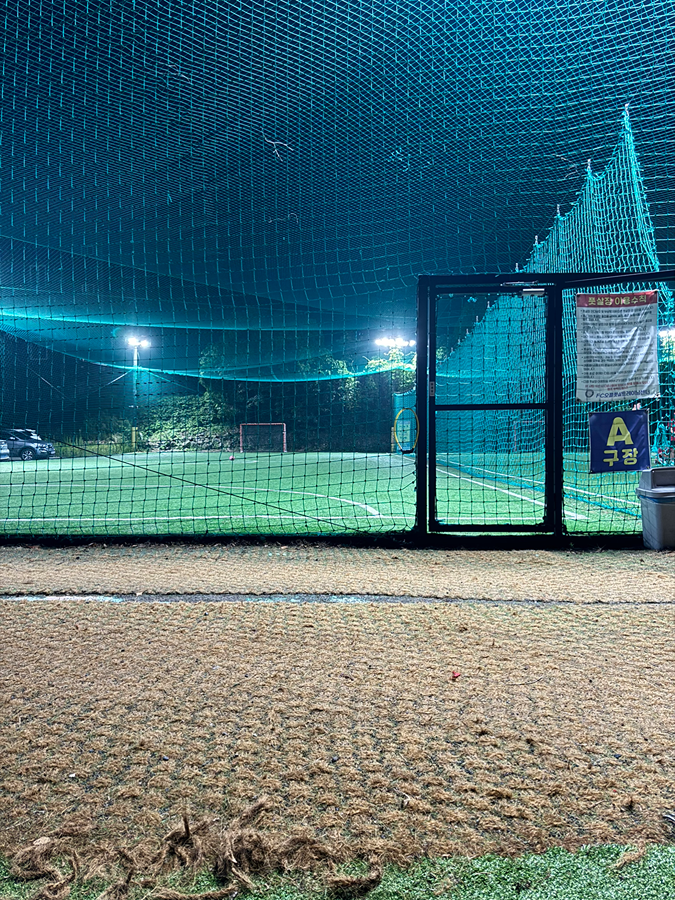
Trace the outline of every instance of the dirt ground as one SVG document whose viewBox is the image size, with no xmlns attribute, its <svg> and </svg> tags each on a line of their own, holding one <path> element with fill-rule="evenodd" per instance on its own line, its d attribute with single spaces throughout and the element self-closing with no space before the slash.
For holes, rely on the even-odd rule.
<svg viewBox="0 0 675 900">
<path fill-rule="evenodd" d="M 0 595 L 51 594 L 121 594 L 210 593 L 277 594 L 291 593 L 360 594 L 451 598 L 556 600 L 578 602 L 652 602 L 675 601 L 675 553 L 642 551 L 581 552 L 524 551 L 475 552 L 432 549 L 366 549 L 325 544 L 234 543 L 207 546 L 174 544 L 102 545 L 56 548 L 36 546 L 0 546 Z"/>
<path fill-rule="evenodd" d="M 674 606 L 629 604 L 632 595 L 658 597 L 653 563 L 611 554 L 597 557 L 592 593 L 626 601 L 626 605 L 388 604 L 123 603 L 3 600 L 0 604 L 0 852 L 7 854 L 44 835 L 87 833 L 81 855 L 164 835 L 183 810 L 227 820 L 262 795 L 271 799 L 260 825 L 270 835 L 311 834 L 342 849 L 343 855 L 406 862 L 420 855 L 513 853 L 602 842 L 663 841 L 668 833 L 662 812 L 675 808 Z M 470 561 L 446 553 L 438 559 L 444 576 L 433 583 L 476 594 L 514 592 L 518 572 L 528 592 L 589 598 L 574 581 L 585 562 L 572 557 L 566 586 L 560 568 L 522 554 L 474 586 Z M 113 550 L 119 566 L 107 573 L 83 562 L 78 589 L 109 590 L 112 582 L 158 589 L 161 566 L 147 565 L 122 549 Z M 241 573 L 228 573 L 219 550 L 172 551 L 160 586 L 198 584 L 199 569 L 231 588 Z M 34 587 L 65 588 L 58 551 L 35 550 L 24 565 Z M 248 556 L 262 562 L 260 579 L 271 588 L 279 558 L 262 550 Z M 657 556 L 664 584 L 673 585 L 673 556 Z M 384 554 L 396 578 L 410 577 L 410 567 Z M 18 590 L 11 550 L 3 549 L 3 565 Z M 337 583 L 324 550 L 325 586 Z M 366 562 L 360 590 L 373 575 L 366 553 L 356 554 Z M 345 582 L 355 589 L 358 568 L 350 564 Z M 181 576 L 185 557 L 194 561 L 186 577 Z"/>
</svg>

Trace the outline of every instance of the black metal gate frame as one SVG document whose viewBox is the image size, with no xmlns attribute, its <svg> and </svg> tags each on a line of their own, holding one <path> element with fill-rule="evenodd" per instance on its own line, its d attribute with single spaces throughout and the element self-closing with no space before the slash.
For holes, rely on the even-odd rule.
<svg viewBox="0 0 675 900">
<path fill-rule="evenodd" d="M 417 411 L 419 432 L 416 457 L 416 532 L 419 536 L 442 532 L 544 532 L 561 543 L 564 537 L 563 494 L 563 291 L 575 288 L 624 284 L 632 282 L 675 282 L 675 270 L 656 272 L 604 273 L 523 273 L 459 275 L 420 275 L 418 281 L 417 304 L 417 357 L 416 380 Z M 536 526 L 507 524 L 470 526 L 440 524 L 435 519 L 435 427 L 430 428 L 430 422 L 434 423 L 436 411 L 476 411 L 489 409 L 544 409 L 546 420 L 545 460 L 545 510 L 543 522 Z M 435 396 L 435 367 L 436 345 L 435 310 L 439 294 L 465 290 L 495 292 L 513 292 L 529 288 L 543 288 L 547 297 L 545 373 L 545 402 L 521 404 L 437 404 Z"/>
</svg>

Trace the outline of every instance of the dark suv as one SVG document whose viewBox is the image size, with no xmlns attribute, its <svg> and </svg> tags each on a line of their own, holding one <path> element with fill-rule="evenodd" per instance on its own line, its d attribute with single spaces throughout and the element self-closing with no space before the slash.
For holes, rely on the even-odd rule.
<svg viewBox="0 0 675 900">
<path fill-rule="evenodd" d="M 6 442 L 10 457 L 27 461 L 42 458 L 49 458 L 55 456 L 56 452 L 53 445 L 42 440 L 36 432 L 28 429 L 10 429 L 0 428 L 0 442 Z"/>
</svg>

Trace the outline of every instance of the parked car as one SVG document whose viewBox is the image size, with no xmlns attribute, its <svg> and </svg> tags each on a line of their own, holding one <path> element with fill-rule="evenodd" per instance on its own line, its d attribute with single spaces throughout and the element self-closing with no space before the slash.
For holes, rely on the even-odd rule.
<svg viewBox="0 0 675 900">
<path fill-rule="evenodd" d="M 29 429 L 0 428 L 0 442 L 5 442 L 8 450 L 8 458 L 20 459 L 26 461 L 54 457 L 56 453 L 54 446 L 44 440 L 35 432 Z"/>
<path fill-rule="evenodd" d="M 9 454 L 8 443 L 4 440 L 0 440 L 0 461 L 7 460 L 10 458 Z"/>
</svg>

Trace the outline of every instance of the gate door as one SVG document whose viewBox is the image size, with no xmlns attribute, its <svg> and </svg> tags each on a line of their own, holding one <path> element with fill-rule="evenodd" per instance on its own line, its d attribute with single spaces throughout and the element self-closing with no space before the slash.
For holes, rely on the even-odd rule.
<svg viewBox="0 0 675 900">
<path fill-rule="evenodd" d="M 558 316 L 560 290 L 555 286 L 531 279 L 515 282 L 519 276 L 460 278 L 421 277 L 419 301 L 419 329 L 427 332 L 426 343 L 421 332 L 418 339 L 418 398 L 428 397 L 425 411 L 420 409 L 421 436 L 426 432 L 427 468 L 419 482 L 418 515 L 426 515 L 428 531 L 484 532 L 559 532 L 560 478 L 556 478 L 556 402 L 559 398 L 551 377 L 558 343 L 552 324 Z M 418 455 L 418 477 L 425 464 L 422 451 Z"/>
</svg>

